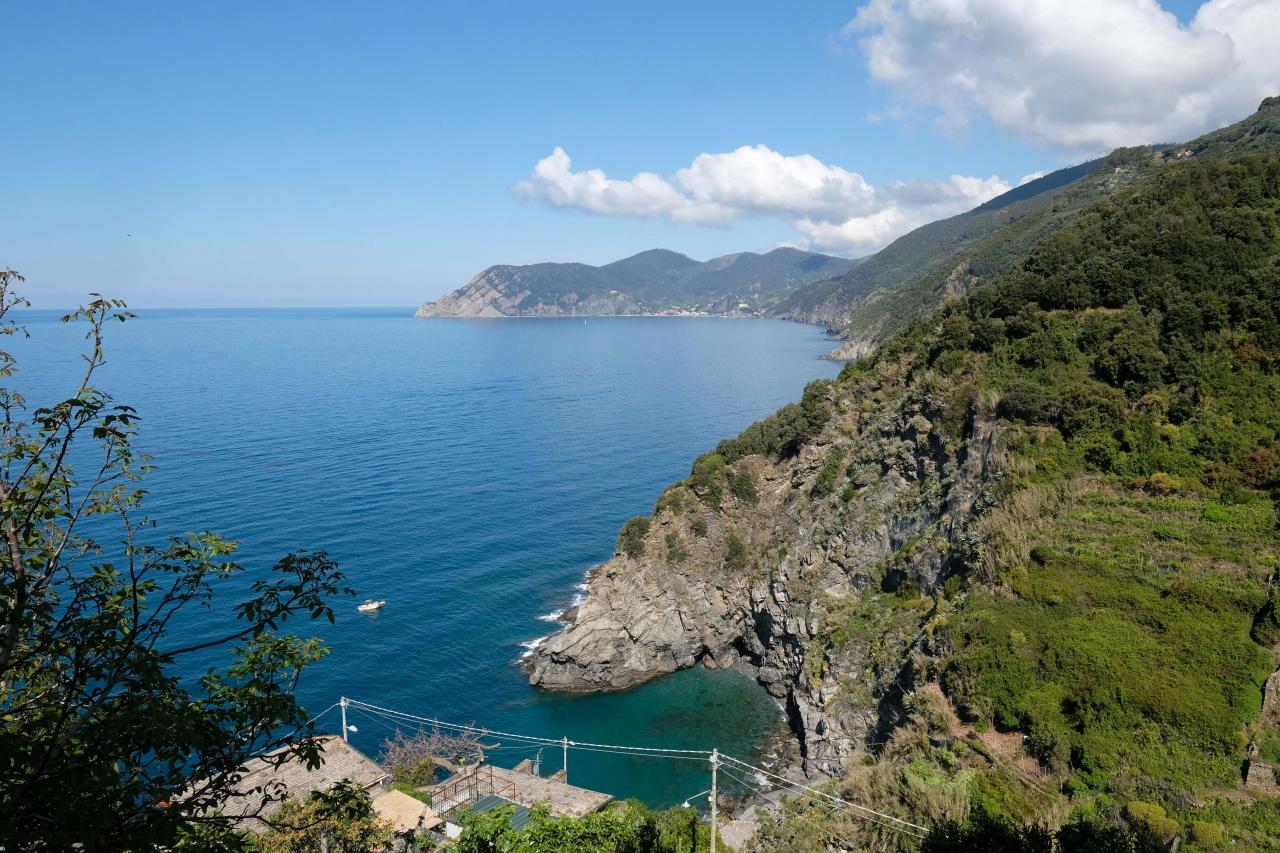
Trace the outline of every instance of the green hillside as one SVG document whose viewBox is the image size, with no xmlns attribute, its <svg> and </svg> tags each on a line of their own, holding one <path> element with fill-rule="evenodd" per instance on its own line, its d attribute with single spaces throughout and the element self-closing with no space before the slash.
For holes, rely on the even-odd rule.
<svg viewBox="0 0 1280 853">
<path fill-rule="evenodd" d="M 1119 149 L 1105 158 L 1046 175 L 964 214 L 924 226 L 899 239 L 841 278 L 796 288 L 772 305 L 778 315 L 824 323 L 841 330 L 848 339 L 866 345 L 888 337 L 913 319 L 981 283 L 992 281 L 1022 261 L 1036 242 L 1075 217 L 1091 203 L 1145 179 L 1166 166 L 1188 158 L 1221 158 L 1256 150 L 1276 150 L 1280 136 L 1280 97 L 1264 100 L 1256 113 L 1244 120 L 1181 145 Z"/>
<path fill-rule="evenodd" d="M 976 418 L 1003 423 L 1002 477 L 988 488 L 989 508 L 974 527 L 949 544 L 947 583 L 919 600 L 913 668 L 942 687 L 937 701 L 922 692 L 880 756 L 842 782 L 847 794 L 908 817 L 941 807 L 940 815 L 980 822 L 989 844 L 993 825 L 1080 823 L 1123 830 L 1140 849 L 1165 849 L 1177 837 L 1185 850 L 1280 848 L 1280 800 L 1240 784 L 1252 754 L 1270 783 L 1280 762 L 1280 708 L 1262 713 L 1262 688 L 1280 653 L 1280 303 L 1280 156 L 1256 154 L 1222 160 L 1191 158 L 1089 207 L 1069 225 L 1040 241 L 1018 267 L 894 337 L 871 357 L 846 367 L 833 392 L 836 407 L 914 390 L 948 409 L 960 441 Z M 859 610 L 848 624 L 830 616 L 826 629 L 841 642 L 883 643 L 875 613 L 883 604 Z M 1025 736 L 1020 749 L 1002 760 L 973 735 L 956 741 L 955 714 L 967 725 Z M 786 822 L 770 829 L 771 849 L 800 849 L 813 830 Z M 941 828 L 931 850 L 987 849 L 945 844 Z M 958 797 L 964 808 L 948 811 L 934 797 Z M 908 606 L 919 593 L 899 591 L 896 607 Z M 841 834 L 866 830 L 832 823 Z"/>
<path fill-rule="evenodd" d="M 845 273 L 858 262 L 784 247 L 764 254 L 740 253 L 699 262 L 673 251 L 654 249 L 599 267 L 576 263 L 544 263 L 520 266 L 500 265 L 487 268 L 465 286 L 420 308 L 417 316 L 547 316 L 581 314 L 642 314 L 674 311 L 737 312 L 743 302 L 751 312 L 779 292 Z"/>
</svg>

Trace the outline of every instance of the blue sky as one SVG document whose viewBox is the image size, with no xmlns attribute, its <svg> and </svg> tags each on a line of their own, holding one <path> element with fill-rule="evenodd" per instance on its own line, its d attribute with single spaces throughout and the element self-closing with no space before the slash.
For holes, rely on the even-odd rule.
<svg viewBox="0 0 1280 853">
<path fill-rule="evenodd" d="M 963 128 L 955 128 L 954 93 L 929 89 L 938 72 L 911 57 L 940 38 L 933 25 L 890 0 L 856 33 L 844 32 L 859 3 L 215 3 L 24 3 L 1 0 L 0 27 L 6 47 L 0 97 L 7 123 L 0 139 L 0 263 L 27 273 L 37 306 L 64 307 L 92 289 L 124 297 L 137 306 L 310 305 L 410 305 L 459 286 L 488 264 L 560 260 L 604 262 L 659 245 L 699 258 L 790 243 L 853 254 L 907 225 L 995 191 L 992 183 L 954 188 L 953 174 L 1014 184 L 1026 174 L 1057 167 L 1145 133 L 1194 131 L 1223 120 L 1221 111 L 1191 110 L 1181 123 L 1114 125 L 1061 100 L 1067 66 L 1036 69 L 1034 112 L 1010 119 L 997 97 L 979 97 L 969 81 Z M 805 197 L 747 196 L 676 174 L 701 154 L 732 153 L 745 145 L 770 158 L 753 178 L 773 182 L 778 167 L 844 190 L 825 208 Z M 571 173 L 599 168 L 613 181 L 652 171 L 681 198 L 640 206 L 603 205 L 590 188 L 566 196 L 554 181 L 515 190 L 559 146 L 572 158 Z M 1192 31 L 1197 3 L 1165 3 L 1176 16 L 1165 40 L 1198 37 L 1206 69 L 1226 69 L 1221 39 Z M 973 39 L 1008 32 L 998 0 L 972 0 Z M 712 162 L 731 189 L 751 182 L 737 170 L 759 166 L 728 158 Z M 1009 91 L 992 68 L 963 69 L 983 92 Z M 888 77 L 871 66 L 876 51 L 916 63 Z M 1273 82 L 1254 56 L 1248 81 L 1255 89 Z M 1037 31 L 1030 29 L 1021 48 L 1035 54 Z M 845 237 L 819 226 L 846 223 Z M 884 227 L 866 237 L 870 216 Z"/>
</svg>

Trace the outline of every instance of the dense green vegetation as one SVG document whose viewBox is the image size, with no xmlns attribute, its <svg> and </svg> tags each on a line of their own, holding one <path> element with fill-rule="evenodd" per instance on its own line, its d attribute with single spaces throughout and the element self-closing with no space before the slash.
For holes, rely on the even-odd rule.
<svg viewBox="0 0 1280 853">
<path fill-rule="evenodd" d="M 866 341 L 885 341 L 922 315 L 930 313 L 944 301 L 1001 277 L 1022 262 L 1038 241 L 1064 227 L 1096 201 L 1141 182 L 1189 153 L 1199 160 L 1235 157 L 1252 152 L 1275 152 L 1280 146 L 1280 98 L 1267 98 L 1253 116 L 1180 145 L 1119 149 L 1104 158 L 1056 172 L 1017 188 L 969 212 L 920 227 L 884 249 L 838 279 L 803 286 L 780 298 L 772 310 L 784 316 L 805 317 L 843 329 L 848 338 Z"/>
<path fill-rule="evenodd" d="M 1112 824 L 1099 823 L 1085 818 L 1078 818 L 1054 832 L 1037 825 L 1021 826 L 1010 820 L 980 810 L 966 823 L 946 822 L 934 828 L 921 846 L 921 853 L 1055 853 L 1161 853 L 1168 850 L 1168 844 L 1159 834 L 1143 828 L 1131 830 Z"/>
<path fill-rule="evenodd" d="M 543 806 L 531 810 L 529 823 L 517 831 L 510 826 L 511 809 L 501 809 L 482 814 L 468 813 L 462 817 L 464 834 L 451 849 L 460 853 L 489 853 L 499 850 L 509 853 L 597 853 L 602 850 L 617 853 L 698 853 L 709 848 L 710 828 L 700 820 L 696 810 L 676 808 L 653 812 L 634 800 L 581 818 L 552 817 Z"/>
<path fill-rule="evenodd" d="M 624 524 L 617 541 L 617 549 L 635 560 L 645 553 L 645 538 L 650 528 L 650 519 L 642 516 L 634 516 Z"/>
<path fill-rule="evenodd" d="M 807 385 L 800 403 L 786 405 L 775 414 L 753 424 L 737 437 L 721 441 L 712 455 L 720 458 L 723 463 L 731 464 L 744 456 L 761 455 L 783 458 L 793 456 L 806 444 L 813 440 L 829 420 L 831 412 L 827 399 L 830 383 L 824 380 L 817 380 Z M 707 457 L 702 457 L 694 466 L 694 476 L 698 477 L 699 467 Z"/>
<path fill-rule="evenodd" d="M 909 326 L 808 401 L 811 411 L 868 410 L 902 393 L 929 400 L 948 436 L 963 437 L 976 419 L 1001 423 L 1000 479 L 987 485 L 984 515 L 945 555 L 950 578 L 932 595 L 897 592 L 830 611 L 827 649 L 865 643 L 874 662 L 885 639 L 915 637 L 927 654 L 912 661 L 973 731 L 958 744 L 946 714 L 920 697 L 886 752 L 841 782 L 850 797 L 907 816 L 935 815 L 927 850 L 1166 850 L 1176 838 L 1183 850 L 1274 849 L 1280 840 L 1276 803 L 1239 790 L 1250 741 L 1263 761 L 1280 759 L 1280 736 L 1272 720 L 1259 720 L 1261 689 L 1280 651 L 1280 369 L 1280 160 L 1254 132 L 1278 109 L 1273 103 L 1267 114 L 1204 143 L 1223 156 L 1162 161 L 1142 181 L 1084 208 L 1066 225 L 1046 234 L 993 281 Z M 805 425 L 802 403 L 716 448 L 726 461 L 757 453 L 785 459 L 782 425 Z M 810 495 L 856 494 L 857 456 L 842 489 L 844 460 L 835 446 L 828 448 Z M 985 732 L 1016 740 L 1022 767 L 992 751 L 978 735 Z M 799 825 L 767 837 L 778 850 L 803 849 L 804 832 Z M 790 426 L 788 433 L 830 441 L 831 417 L 811 430 Z M 812 811 L 809 819 L 845 833 L 861 831 Z M 908 541 L 896 561 L 918 546 Z"/>
<path fill-rule="evenodd" d="M 1175 815 L 1201 790 L 1238 783 L 1248 725 L 1259 714 L 1261 683 L 1275 666 L 1268 644 L 1277 637 L 1268 584 L 1276 569 L 1276 447 L 1280 432 L 1280 243 L 1280 158 L 1250 157 L 1172 165 L 1145 185 L 1094 205 L 1070 226 L 1045 239 L 1017 269 L 902 337 L 899 352 L 927 351 L 935 369 L 994 391 L 995 411 L 1015 423 L 1006 445 L 1020 464 L 1000 488 L 1008 502 L 1018 493 L 1042 495 L 1042 511 L 993 535 L 1024 540 L 1026 559 L 1000 562 L 996 587 L 977 586 L 944 635 L 951 648 L 941 664 L 944 687 L 961 709 L 1000 728 L 1026 733 L 1028 752 L 1060 776 L 1078 808 L 1106 810 L 1125 800 L 1129 825 L 1150 824 L 1157 809 L 1170 836 L 1184 828 Z"/>
</svg>

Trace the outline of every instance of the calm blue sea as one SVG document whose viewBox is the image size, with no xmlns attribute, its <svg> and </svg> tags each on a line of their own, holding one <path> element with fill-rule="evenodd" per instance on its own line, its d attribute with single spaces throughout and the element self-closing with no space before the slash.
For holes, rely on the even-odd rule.
<svg viewBox="0 0 1280 853">
<path fill-rule="evenodd" d="M 686 475 L 693 457 L 799 395 L 807 380 L 834 375 L 839 366 L 816 357 L 831 347 L 817 328 L 775 321 L 657 318 L 456 321 L 411 319 L 407 310 L 245 310 L 241 311 L 142 311 L 137 319 L 109 329 L 109 362 L 97 384 L 142 413 L 141 447 L 155 458 L 147 505 L 159 535 L 210 528 L 236 538 L 251 577 L 294 548 L 326 549 L 339 560 L 360 596 L 388 600 L 379 615 L 356 614 L 353 601 L 339 602 L 337 625 L 313 625 L 333 649 L 329 658 L 303 675 L 298 691 L 308 709 L 318 713 L 344 695 L 391 708 L 510 731 L 587 741 L 709 748 L 749 754 L 778 719 L 778 707 L 751 681 L 735 672 L 686 671 L 621 694 L 582 697 L 550 694 L 531 689 L 516 665 L 522 646 L 556 627 L 544 618 L 568 606 L 589 567 L 611 557 L 617 529 L 631 515 L 647 513 L 663 486 Z M 570 781 L 658 805 L 676 803 L 708 786 L 701 762 L 638 759 L 577 751 L 570 755 Z M 74 356 L 81 331 L 59 325 L 51 312 L 28 312 L 31 340 L 14 342 L 22 371 L 17 383 L 34 403 L 61 399 L 81 365 Z M 243 587 L 229 586 L 211 614 L 187 620 L 181 629 L 194 638 L 214 634 Z M 353 742 L 373 755 L 390 731 L 387 722 L 355 712 Z M 491 757 L 511 765 L 535 751 L 506 743 Z M 558 748 L 544 753 L 544 769 L 560 767 Z M 328 713 L 320 728 L 338 732 L 337 713 Z M 214 660 L 191 661 L 192 676 Z"/>
</svg>

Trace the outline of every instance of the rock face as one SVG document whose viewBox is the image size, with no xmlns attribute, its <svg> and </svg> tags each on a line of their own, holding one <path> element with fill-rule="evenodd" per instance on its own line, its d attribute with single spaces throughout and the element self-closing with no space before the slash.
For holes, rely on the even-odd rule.
<svg viewBox="0 0 1280 853">
<path fill-rule="evenodd" d="M 419 318 L 438 317 L 510 317 L 517 316 L 548 317 L 572 315 L 601 315 L 642 313 L 640 304 L 625 294 L 588 291 L 585 296 L 570 288 L 557 293 L 550 299 L 534 298 L 535 292 L 544 288 L 547 273 L 543 270 L 506 266 L 496 266 L 486 269 L 465 286 L 443 297 L 439 301 L 423 303 L 414 315 Z M 582 265 L 556 265 L 570 267 Z"/>
<path fill-rule="evenodd" d="M 901 376 L 885 375 L 866 382 L 866 394 L 898 387 L 897 397 L 870 412 L 846 394 L 832 394 L 832 417 L 817 439 L 788 459 L 746 456 L 728 466 L 725 482 L 747 470 L 758 497 L 754 502 L 725 487 L 719 503 L 687 482 L 670 488 L 659 501 L 639 557 L 619 553 L 592 573 L 588 595 L 563 630 L 549 638 L 525 662 L 531 683 L 548 688 L 575 691 L 617 690 L 699 662 L 710 667 L 744 664 L 784 706 L 808 770 L 835 775 L 852 752 L 873 747 L 897 718 L 901 696 L 913 683 L 913 656 L 930 636 L 920 628 L 934 616 L 926 596 L 943 582 L 983 503 L 983 487 L 994 479 L 1000 429 L 990 419 L 951 417 L 927 387 L 905 387 Z M 821 483 L 823 470 L 836 466 L 836 476 Z"/>
</svg>

